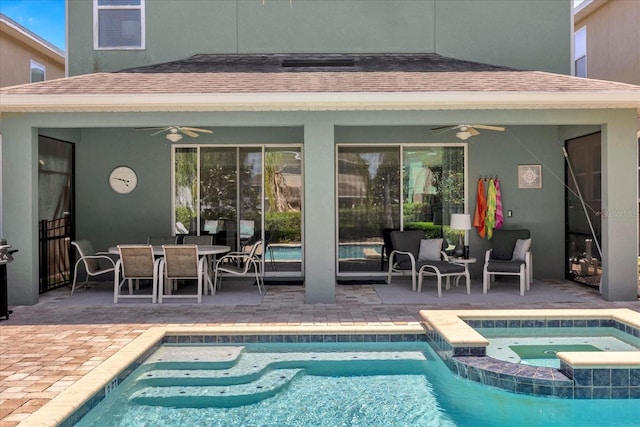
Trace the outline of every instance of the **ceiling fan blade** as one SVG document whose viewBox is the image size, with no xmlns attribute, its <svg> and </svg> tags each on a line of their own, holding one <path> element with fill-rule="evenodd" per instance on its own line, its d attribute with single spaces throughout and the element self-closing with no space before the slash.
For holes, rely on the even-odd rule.
<svg viewBox="0 0 640 427">
<path fill-rule="evenodd" d="M 136 131 L 140 131 L 157 130 L 166 130 L 170 128 L 168 127 L 164 126 L 166 127 L 147 127 L 135 128 Z"/>
<path fill-rule="evenodd" d="M 474 127 L 470 126 L 468 127 L 467 128 L 467 132 L 469 132 L 471 136 L 475 136 L 479 135 L 479 133 Z"/>
<path fill-rule="evenodd" d="M 208 133 L 209 134 L 213 133 L 213 131 L 208 129 L 197 128 L 191 127 L 182 127 L 180 129 L 182 130 L 186 130 L 196 132 Z"/>
<path fill-rule="evenodd" d="M 181 128 L 181 132 L 191 137 L 199 137 L 199 134 L 190 130 L 183 128 Z"/>
<path fill-rule="evenodd" d="M 443 129 L 450 130 L 457 128 L 459 126 L 441 126 L 439 127 L 431 128 L 430 131 L 441 130 Z"/>
<path fill-rule="evenodd" d="M 150 135 L 150 136 L 154 136 L 164 132 L 168 130 L 169 129 L 171 128 L 163 128 L 151 134 Z"/>
<path fill-rule="evenodd" d="M 503 131 L 506 129 L 503 127 L 488 125 L 473 125 L 470 127 L 474 128 L 491 130 L 496 131 Z"/>
</svg>

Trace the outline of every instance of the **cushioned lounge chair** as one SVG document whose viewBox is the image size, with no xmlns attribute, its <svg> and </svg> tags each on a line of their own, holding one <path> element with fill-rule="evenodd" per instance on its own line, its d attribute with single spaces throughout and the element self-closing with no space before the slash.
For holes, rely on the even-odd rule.
<svg viewBox="0 0 640 427">
<path fill-rule="evenodd" d="M 492 245 L 492 249 L 487 250 L 483 270 L 483 293 L 486 294 L 490 287 L 490 282 L 494 280 L 496 275 L 519 276 L 520 295 L 524 296 L 525 290 L 529 290 L 532 279 L 532 255 L 530 249 L 531 244 L 530 231 L 526 229 L 516 229 L 510 230 L 504 229 L 500 229 L 495 231 L 491 240 Z"/>
<path fill-rule="evenodd" d="M 438 297 L 442 296 L 442 279 L 446 278 L 446 288 L 450 288 L 450 278 L 455 278 L 457 283 L 462 276 L 466 278 L 467 294 L 470 294 L 470 276 L 466 266 L 450 262 L 447 255 L 442 251 L 443 239 L 426 239 L 424 233 L 419 230 L 409 230 L 405 231 L 393 231 L 390 236 L 393 248 L 389 257 L 389 265 L 387 283 L 390 284 L 393 273 L 401 272 L 404 276 L 407 272 L 411 274 L 413 291 L 421 292 L 424 275 L 437 276 Z"/>
</svg>

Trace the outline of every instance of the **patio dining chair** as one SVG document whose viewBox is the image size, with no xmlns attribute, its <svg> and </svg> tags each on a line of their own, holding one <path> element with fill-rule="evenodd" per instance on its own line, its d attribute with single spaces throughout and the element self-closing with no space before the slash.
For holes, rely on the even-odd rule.
<svg viewBox="0 0 640 427">
<path fill-rule="evenodd" d="M 208 274 L 208 262 L 206 256 L 199 257 L 198 252 L 197 245 L 184 244 L 180 245 L 162 245 L 164 255 L 160 262 L 159 271 L 158 298 L 158 302 L 162 303 L 164 299 L 173 298 L 196 298 L 198 304 L 202 302 L 203 287 L 205 280 L 209 285 L 212 295 L 215 293 L 215 288 L 213 287 Z M 192 294 L 174 294 L 173 291 L 177 290 L 179 283 L 183 283 L 188 280 L 196 281 L 196 293 Z"/>
<path fill-rule="evenodd" d="M 86 275 L 84 285 L 85 290 L 90 277 L 101 276 L 115 271 L 115 263 L 113 259 L 105 254 L 94 252 L 91 243 L 87 240 L 78 240 L 70 242 L 77 250 L 80 257 L 75 263 L 71 295 L 73 295 L 76 286 L 78 274 L 78 268 L 81 263 L 84 264 Z"/>
<path fill-rule="evenodd" d="M 413 292 L 421 292 L 424 276 L 436 276 L 438 297 L 442 296 L 442 278 L 446 280 L 446 289 L 450 289 L 450 278 L 456 278 L 456 286 L 462 276 L 466 279 L 467 294 L 470 294 L 470 276 L 467 266 L 450 262 L 447 255 L 443 250 L 443 238 L 426 239 L 423 230 L 407 230 L 405 231 L 393 231 L 390 235 L 393 248 L 389 256 L 389 263 L 387 283 L 390 284 L 393 273 L 411 274 Z"/>
<path fill-rule="evenodd" d="M 158 282 L 159 266 L 161 259 L 154 259 L 153 247 L 150 245 L 118 245 L 118 249 L 120 257 L 115 266 L 114 283 L 114 303 L 118 303 L 118 299 L 129 298 L 150 298 L 152 303 L 156 302 Z M 139 289 L 139 280 L 151 280 L 151 294 L 134 294 L 133 289 L 133 281 L 136 280 L 136 288 Z M 125 282 L 128 284 L 128 295 L 122 295 L 121 289 Z"/>
<path fill-rule="evenodd" d="M 218 290 L 221 289 L 222 279 L 223 274 L 228 274 L 238 276 L 254 275 L 257 286 L 260 294 L 264 296 L 265 288 L 262 273 L 260 256 L 262 256 L 263 248 L 263 241 L 259 240 L 252 245 L 245 247 L 245 251 L 233 252 L 228 253 L 217 260 L 214 272 L 214 280 L 213 284 Z"/>
</svg>

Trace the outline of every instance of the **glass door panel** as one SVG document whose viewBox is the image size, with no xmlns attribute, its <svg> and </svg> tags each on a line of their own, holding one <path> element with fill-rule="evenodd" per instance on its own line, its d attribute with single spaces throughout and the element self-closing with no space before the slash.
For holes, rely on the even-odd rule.
<svg viewBox="0 0 640 427">
<path fill-rule="evenodd" d="M 238 250 L 238 174 L 237 147 L 202 147 L 200 151 L 200 215 L 199 234 L 215 234 L 214 239 L 216 243 L 230 246 L 232 251 Z"/>
<path fill-rule="evenodd" d="M 386 228 L 400 228 L 400 147 L 338 147 L 337 181 L 338 185 L 338 269 L 339 273 L 354 272 L 380 271 L 384 268 L 383 259 L 383 242 L 382 231 Z"/>
<path fill-rule="evenodd" d="M 241 247 L 261 239 L 262 235 L 262 190 L 263 186 L 262 159 L 262 149 L 258 147 L 243 148 L 239 148 L 239 163 L 240 167 L 238 173 L 239 189 L 240 197 L 238 205 L 239 217 L 239 222 L 237 225 Z"/>
<path fill-rule="evenodd" d="M 405 147 L 403 153 L 403 229 L 423 229 L 427 237 L 432 238 L 445 237 L 447 241 L 455 243 L 457 236 L 451 234 L 448 226 L 451 213 L 463 213 L 465 208 L 464 199 L 465 190 L 464 163 L 464 147 L 441 147 Z"/>
<path fill-rule="evenodd" d="M 282 272 L 301 272 L 303 256 L 302 251 L 302 225 L 301 220 L 302 186 L 302 164 L 300 147 L 265 147 L 264 175 L 265 239 L 266 252 L 265 257 L 265 272 L 275 271 Z"/>
<path fill-rule="evenodd" d="M 176 230 L 177 234 L 197 234 L 198 226 L 198 221 L 197 214 L 199 209 L 197 205 L 198 197 L 197 149 L 176 147 L 174 158 L 174 191 Z"/>
</svg>

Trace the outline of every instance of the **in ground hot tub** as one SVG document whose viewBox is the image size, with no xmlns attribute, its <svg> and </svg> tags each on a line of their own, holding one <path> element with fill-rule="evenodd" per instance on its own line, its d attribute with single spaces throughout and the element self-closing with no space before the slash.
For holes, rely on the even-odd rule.
<svg viewBox="0 0 640 427">
<path fill-rule="evenodd" d="M 640 313 L 626 309 L 605 309 L 601 310 L 499 310 L 421 311 L 430 344 L 451 370 L 462 377 L 487 385 L 518 393 L 581 399 L 640 399 L 640 351 L 637 344 L 640 340 Z M 550 351 L 548 361 L 557 360 L 557 367 L 517 363 L 522 359 L 513 348 L 509 348 L 515 355 L 513 361 L 501 360 L 489 352 L 490 340 L 479 331 L 492 330 L 507 330 L 512 334 L 528 330 L 548 335 L 552 329 L 557 333 L 563 328 L 577 331 L 564 337 L 569 339 L 578 338 L 581 342 L 574 341 L 556 345 L 575 346 L 571 347 L 517 349 L 524 354 L 528 351 Z M 617 348 L 603 349 L 604 345 L 580 335 L 596 335 L 626 337 L 621 341 L 636 347 L 624 349 Z M 591 345 L 599 351 L 586 351 L 589 347 L 574 347 L 578 345 Z M 538 342 L 532 346 L 547 344 Z"/>
</svg>

